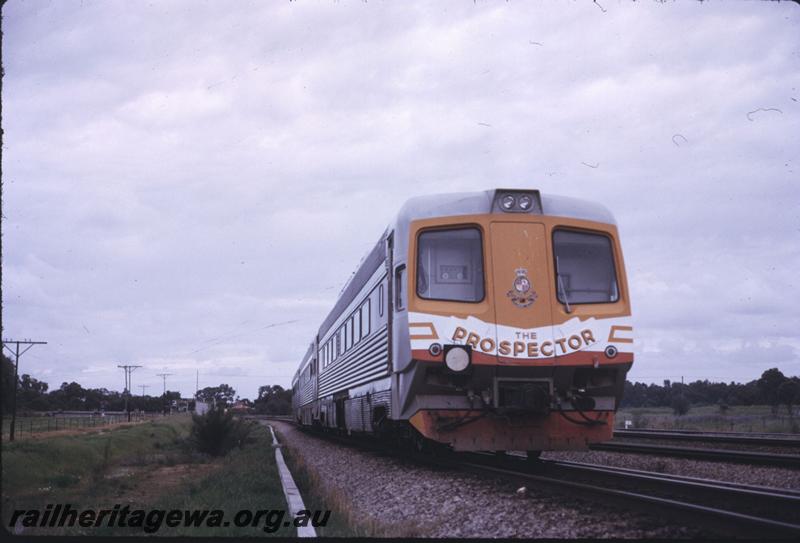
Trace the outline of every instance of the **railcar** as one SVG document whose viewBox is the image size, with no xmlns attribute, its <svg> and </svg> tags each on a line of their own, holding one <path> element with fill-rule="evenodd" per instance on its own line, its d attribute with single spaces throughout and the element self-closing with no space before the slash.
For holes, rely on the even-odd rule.
<svg viewBox="0 0 800 543">
<path fill-rule="evenodd" d="M 299 425 L 346 433 L 367 433 L 409 440 L 421 447 L 437 443 L 457 451 L 526 451 L 534 458 L 543 450 L 585 449 L 591 443 L 609 440 L 627 373 L 633 362 L 633 338 L 629 295 L 618 231 L 612 214 L 601 204 L 542 193 L 536 190 L 496 189 L 478 192 L 425 196 L 409 200 L 360 264 L 312 340 L 293 379 L 292 409 Z"/>
</svg>

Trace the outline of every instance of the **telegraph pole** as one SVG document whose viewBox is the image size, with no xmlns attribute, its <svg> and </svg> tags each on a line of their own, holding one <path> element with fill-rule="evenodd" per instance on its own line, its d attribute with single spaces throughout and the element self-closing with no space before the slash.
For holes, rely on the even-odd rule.
<svg viewBox="0 0 800 543">
<path fill-rule="evenodd" d="M 127 413 L 128 423 L 131 419 L 130 411 L 128 409 L 128 398 L 130 395 L 131 377 L 131 373 L 136 369 L 143 366 L 137 365 L 119 365 L 116 367 L 123 369 L 125 372 L 125 389 L 123 395 L 125 399 L 125 410 Z"/>
<path fill-rule="evenodd" d="M 163 381 L 163 398 L 165 406 L 164 407 L 164 413 L 167 414 L 167 409 L 169 409 L 169 414 L 173 413 L 172 412 L 171 405 L 167 405 L 166 390 L 166 376 L 174 375 L 170 373 L 161 373 L 156 375 L 162 377 Z"/>
<path fill-rule="evenodd" d="M 145 395 L 145 389 L 150 387 L 148 386 L 150 385 L 139 385 L 139 386 L 142 390 L 142 397 L 146 396 Z"/>
<path fill-rule="evenodd" d="M 166 395 L 166 377 L 169 376 L 174 375 L 171 373 L 161 373 L 155 375 L 159 376 L 163 378 L 163 392 L 164 398 Z"/>
<path fill-rule="evenodd" d="M 25 340 L 16 340 L 4 339 L 2 341 L 3 347 L 7 349 L 15 356 L 14 377 L 14 393 L 12 397 L 12 417 L 10 425 L 10 430 L 9 441 L 14 441 L 15 433 L 16 409 L 16 400 L 18 384 L 18 366 L 20 356 L 26 352 L 35 345 L 45 344 L 48 342 Z M 20 345 L 28 345 L 23 349 L 20 353 Z M 15 344 L 15 349 L 11 350 L 10 344 Z"/>
</svg>

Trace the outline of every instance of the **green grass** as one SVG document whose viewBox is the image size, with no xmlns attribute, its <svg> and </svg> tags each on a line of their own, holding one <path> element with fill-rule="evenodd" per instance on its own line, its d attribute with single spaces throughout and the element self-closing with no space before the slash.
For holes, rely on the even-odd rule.
<svg viewBox="0 0 800 543">
<path fill-rule="evenodd" d="M 153 504 L 153 508 L 164 509 L 219 509 L 224 511 L 225 519 L 232 520 L 238 511 L 248 510 L 254 513 L 260 510 L 288 510 L 278 473 L 269 430 L 255 423 L 249 442 L 242 449 L 235 449 L 222 459 L 220 468 L 209 476 L 190 485 L 180 494 L 172 494 Z M 238 527 L 234 526 L 216 528 L 200 527 L 162 528 L 158 535 L 240 537 L 278 536 L 283 537 L 296 537 L 296 528 L 281 526 L 277 531 L 270 533 L 264 530 L 266 520 L 262 518 L 257 526 Z M 292 519 L 287 511 L 284 521 Z"/>
<path fill-rule="evenodd" d="M 625 419 L 632 422 L 631 428 L 669 429 L 683 429 L 709 431 L 800 433 L 800 418 L 787 416 L 785 412 L 773 415 L 770 406 L 763 405 L 755 406 L 730 406 L 724 413 L 715 405 L 693 406 L 686 415 L 676 416 L 670 407 L 623 408 L 618 411 L 615 421 L 615 428 L 625 428 Z"/>
<path fill-rule="evenodd" d="M 3 521 L 6 526 L 14 509 L 44 509 L 45 504 L 68 503 L 75 509 L 111 509 L 117 504 L 130 504 L 131 510 L 142 509 L 148 513 L 155 510 L 222 510 L 226 521 L 232 521 L 238 511 L 287 510 L 268 430 L 257 424 L 242 448 L 236 448 L 220 459 L 194 453 L 186 440 L 191 426 L 191 417 L 182 416 L 125 428 L 119 428 L 101 435 L 88 434 L 15 442 L 3 446 Z M 256 526 L 209 526 L 171 528 L 164 524 L 152 535 L 204 537 L 208 536 L 247 537 L 275 536 L 296 537 L 295 526 L 279 526 L 273 534 L 264 530 L 268 523 L 275 527 L 276 517 L 262 516 Z M 142 528 L 103 527 L 30 529 L 25 533 L 48 535 L 129 536 L 143 534 Z M 146 484 L 135 475 L 130 477 L 104 476 L 122 470 L 134 470 L 137 474 L 163 469 Z M 163 474 L 174 466 L 186 470 L 187 478 L 164 483 Z M 288 513 L 281 521 L 292 520 Z M 199 475 L 191 480 L 192 471 Z"/>
<path fill-rule="evenodd" d="M 2 445 L 2 478 L 3 498 L 37 492 L 39 488 L 73 486 L 91 476 L 95 476 L 111 465 L 125 461 L 130 462 L 142 461 L 156 446 L 178 448 L 188 434 L 191 421 L 190 417 L 183 415 L 156 420 L 141 424 L 114 428 L 107 431 L 79 435 L 59 436 L 34 440 L 4 441 Z"/>
</svg>

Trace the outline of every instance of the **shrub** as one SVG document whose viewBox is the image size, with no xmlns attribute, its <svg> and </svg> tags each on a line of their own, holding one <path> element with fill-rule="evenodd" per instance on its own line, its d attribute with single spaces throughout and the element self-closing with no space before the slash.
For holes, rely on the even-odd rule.
<svg viewBox="0 0 800 543">
<path fill-rule="evenodd" d="M 687 398 L 682 395 L 676 395 L 671 402 L 671 406 L 675 415 L 681 416 L 688 413 L 691 405 Z"/>
<path fill-rule="evenodd" d="M 193 414 L 193 424 L 190 435 L 190 441 L 198 451 L 217 456 L 223 455 L 235 447 L 241 447 L 247 439 L 251 430 L 250 425 L 238 419 L 234 419 L 233 415 L 219 408 L 208 410 L 204 415 Z"/>
</svg>

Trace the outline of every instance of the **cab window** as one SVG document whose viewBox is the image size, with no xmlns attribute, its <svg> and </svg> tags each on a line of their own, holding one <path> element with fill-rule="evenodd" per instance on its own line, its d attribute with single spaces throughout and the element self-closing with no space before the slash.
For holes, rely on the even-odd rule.
<svg viewBox="0 0 800 543">
<path fill-rule="evenodd" d="M 464 302 L 478 302 L 484 299 L 484 276 L 481 232 L 473 227 L 425 231 L 419 235 L 417 257 L 417 295 L 425 299 Z"/>
<path fill-rule="evenodd" d="M 568 230 L 555 230 L 553 234 L 553 245 L 556 273 L 556 289 L 558 300 L 562 303 L 576 304 L 589 303 L 615 303 L 619 298 L 611 241 L 608 236 L 597 233 L 580 232 Z"/>
</svg>

